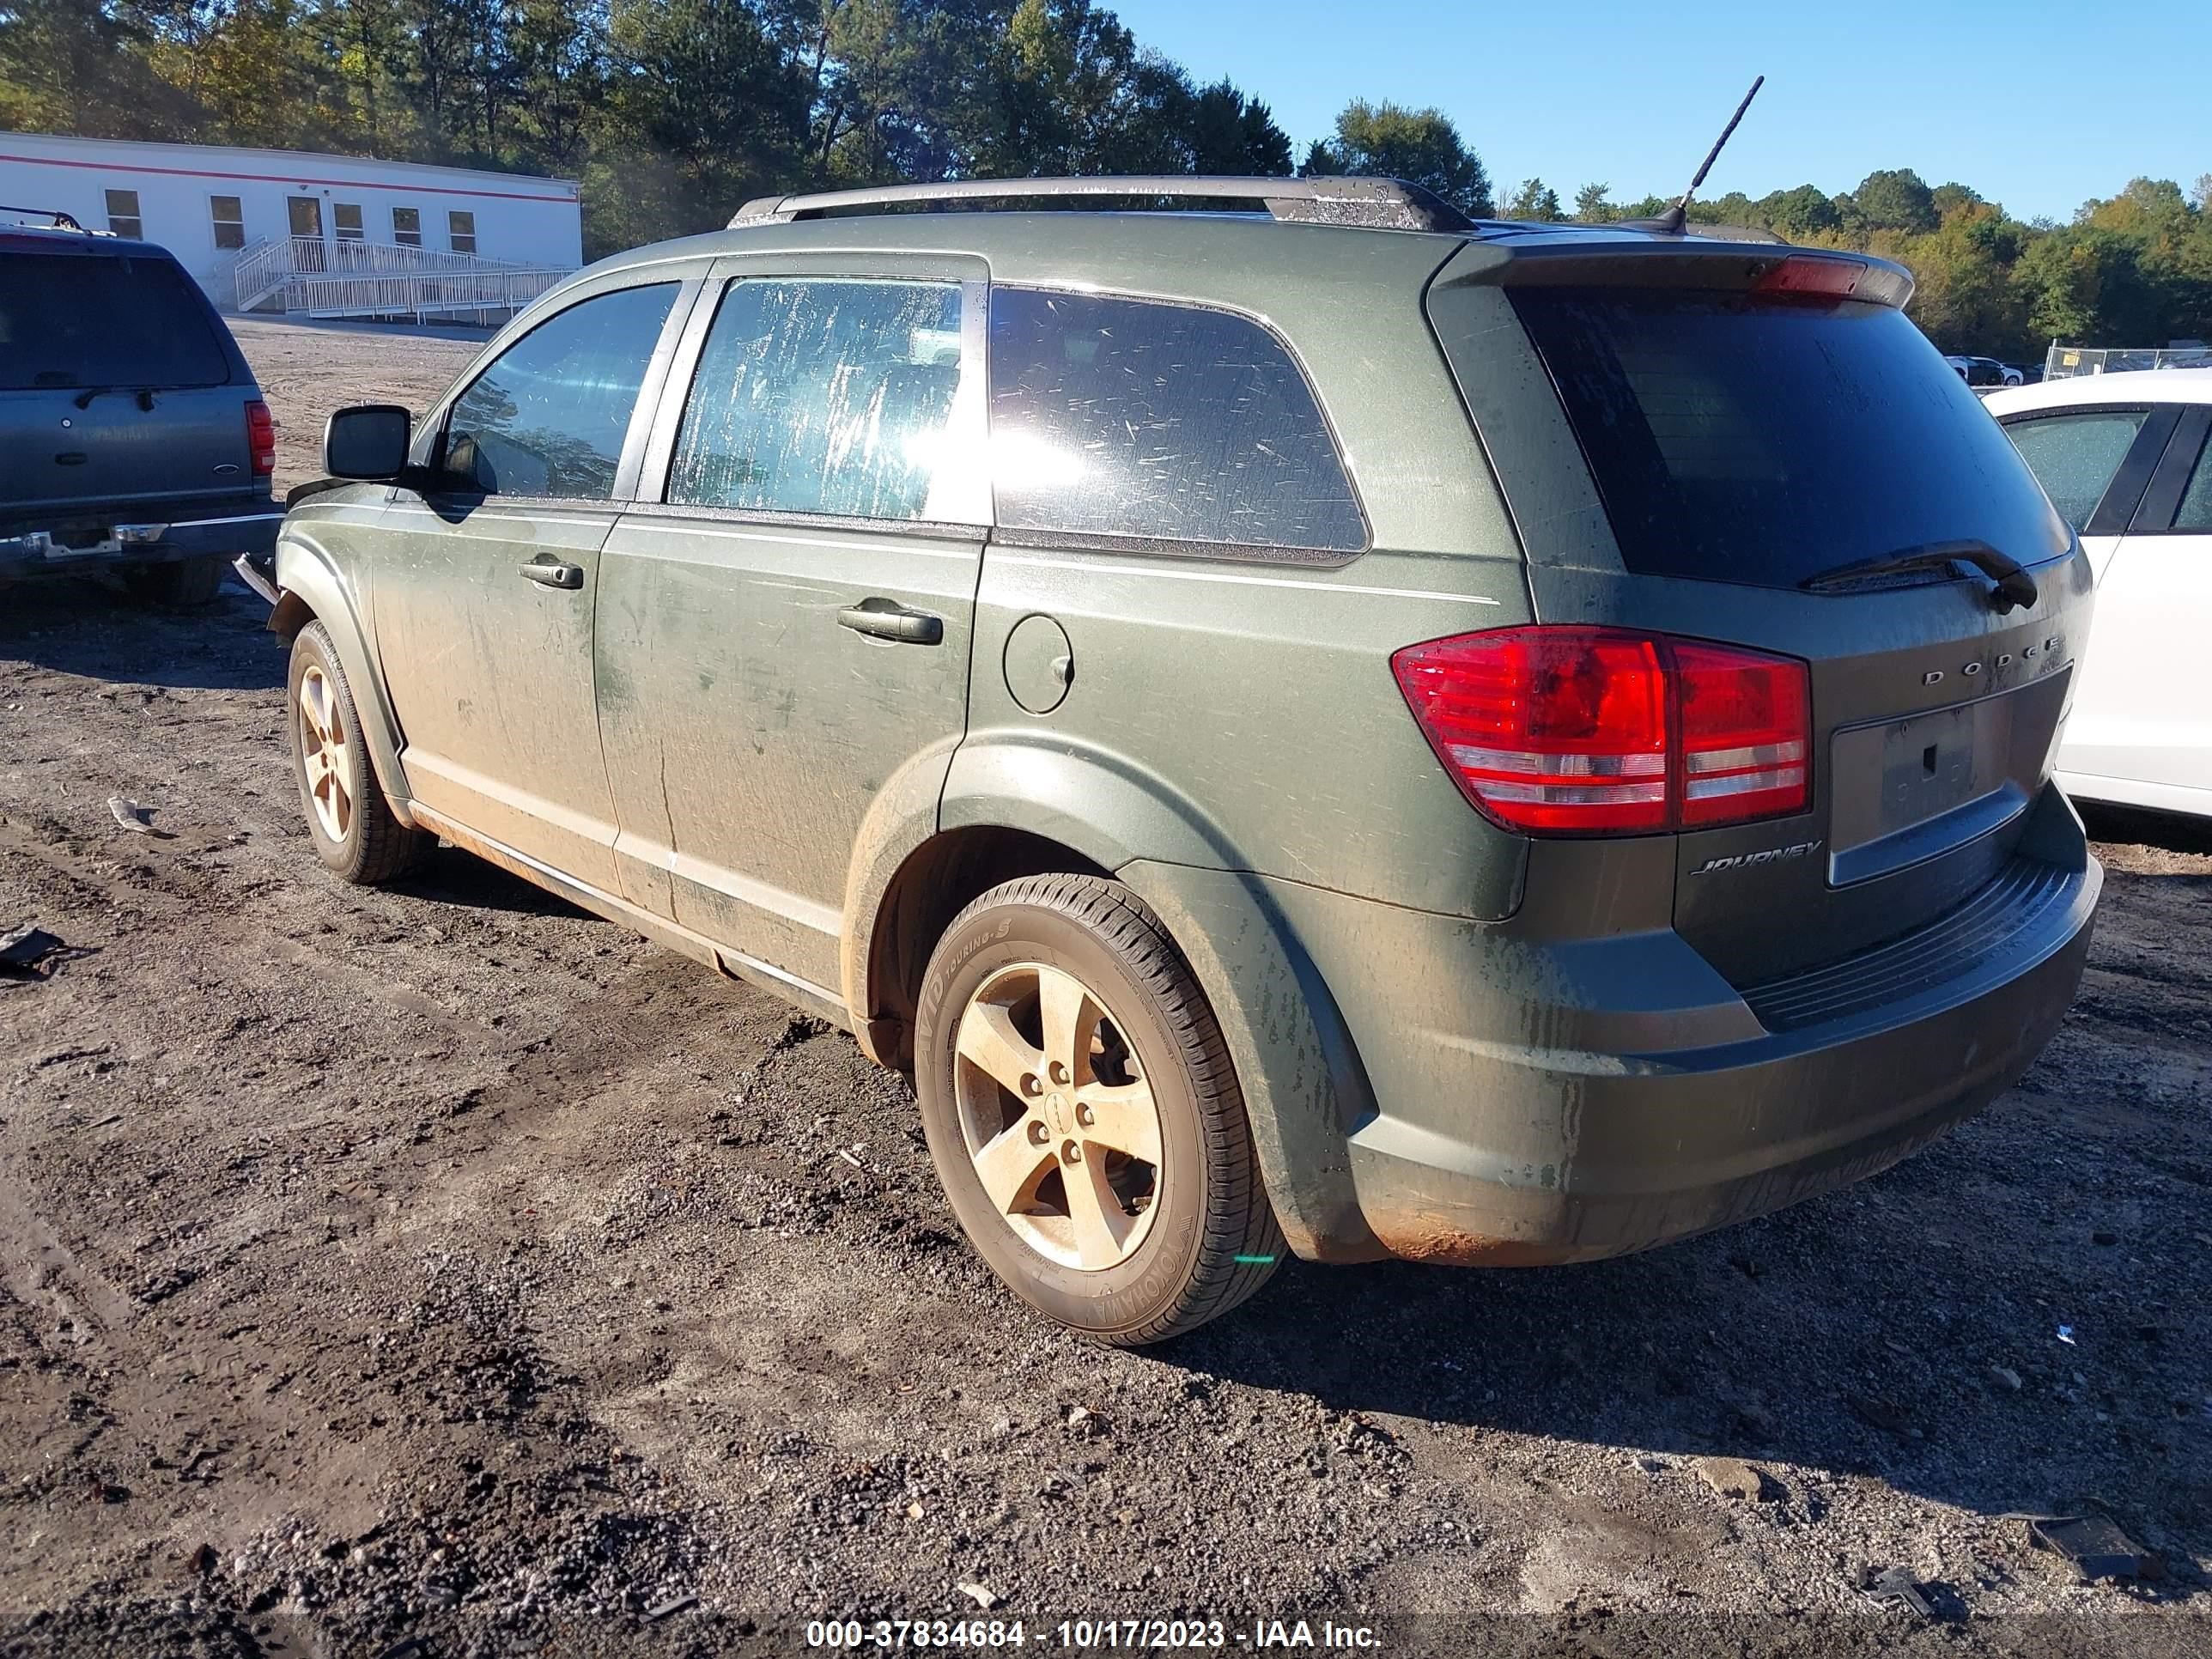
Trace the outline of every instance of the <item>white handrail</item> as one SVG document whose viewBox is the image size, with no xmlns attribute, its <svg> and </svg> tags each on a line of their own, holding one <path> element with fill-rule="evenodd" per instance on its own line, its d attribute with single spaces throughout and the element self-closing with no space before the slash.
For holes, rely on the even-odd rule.
<svg viewBox="0 0 2212 1659">
<path fill-rule="evenodd" d="M 567 269 L 538 266 L 414 246 L 353 240 L 329 241 L 312 237 L 286 237 L 258 242 L 240 253 L 231 270 L 234 306 L 241 312 L 274 299 L 285 312 L 363 314 L 416 314 L 449 307 L 483 308 L 521 305 L 570 273 Z"/>
</svg>

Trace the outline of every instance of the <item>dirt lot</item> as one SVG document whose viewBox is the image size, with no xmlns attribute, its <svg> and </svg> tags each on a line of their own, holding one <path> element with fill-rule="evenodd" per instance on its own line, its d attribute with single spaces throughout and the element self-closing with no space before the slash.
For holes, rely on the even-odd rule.
<svg viewBox="0 0 2212 1659">
<path fill-rule="evenodd" d="M 1045 1328 L 994 1287 L 939 1200 L 906 1085 L 863 1062 L 850 1041 L 451 851 L 393 890 L 345 890 L 307 852 L 282 738 L 283 653 L 242 591 L 188 621 L 148 615 L 90 586 L 0 593 L 0 929 L 33 918 L 73 947 L 45 976 L 0 986 L 0 1653 L 362 1654 L 799 1651 L 808 1619 L 992 1616 L 1058 1646 L 1060 1620 L 1186 1613 L 1228 1619 L 1228 1647 L 1259 1617 L 1381 1620 L 1398 1652 L 2201 1654 L 2212 1646 L 2212 836 L 2170 823 L 2100 820 L 2109 880 L 2092 968 L 2074 1016 L 2022 1085 L 1949 1140 L 1866 1186 L 1716 1237 L 1609 1265 L 1535 1273 L 1289 1267 L 1242 1314 L 1164 1350 L 1105 1352 Z M 356 398 L 428 398 L 471 349 L 442 339 L 249 325 L 240 331 L 283 421 L 284 483 L 307 475 L 327 409 Z M 2016 1516 L 2101 1507 L 2164 1565 L 2156 1583 L 2087 1585 Z M 1932 1618 L 1866 1594 L 1870 1574 L 1896 1567 L 1923 1589 Z M 154 807 L 152 836 L 117 826 L 114 794 Z M 1761 1471 L 1735 1497 L 1719 1456 Z"/>
</svg>

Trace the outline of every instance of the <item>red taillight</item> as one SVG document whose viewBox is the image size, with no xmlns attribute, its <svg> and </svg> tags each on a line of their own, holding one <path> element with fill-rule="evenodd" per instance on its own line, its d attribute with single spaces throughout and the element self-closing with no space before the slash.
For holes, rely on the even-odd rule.
<svg viewBox="0 0 2212 1659">
<path fill-rule="evenodd" d="M 271 477 L 276 470 L 275 424 L 266 402 L 257 399 L 245 404 L 247 437 L 253 475 L 257 477 Z"/>
<path fill-rule="evenodd" d="M 1393 655 L 1393 670 L 1417 720 L 1468 799 L 1509 829 L 1548 834 L 1621 834 L 1705 827 L 1804 811 L 1809 800 L 1808 670 L 1801 661 L 1701 642 L 1595 627 L 1535 625 L 1462 635 L 1408 647 Z"/>
</svg>

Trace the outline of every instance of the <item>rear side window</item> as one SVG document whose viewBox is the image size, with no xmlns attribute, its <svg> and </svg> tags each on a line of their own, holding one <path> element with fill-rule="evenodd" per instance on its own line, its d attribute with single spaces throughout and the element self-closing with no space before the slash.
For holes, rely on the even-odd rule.
<svg viewBox="0 0 2212 1659">
<path fill-rule="evenodd" d="M 2076 526 L 2086 526 L 2125 458 L 2149 411 L 2146 410 L 2097 410 L 2017 422 L 2004 428 L 2061 514 Z"/>
<path fill-rule="evenodd" d="M 1523 287 L 1511 290 L 1514 306 L 1548 368 L 1602 495 L 1625 566 L 1632 573 L 1787 587 L 1839 566 L 1954 539 L 1980 539 L 2026 564 L 2063 554 L 2070 539 L 2020 456 L 1972 393 L 1902 312 L 1864 301 L 1821 304 L 1728 293 L 1669 289 Z"/>
<path fill-rule="evenodd" d="M 998 523 L 1004 527 L 1336 554 L 1358 551 L 1367 544 L 1364 523 L 1324 419 L 1299 368 L 1281 342 L 1254 320 L 1216 310 L 1127 299 L 994 286 L 991 296 L 991 458 Z"/>
<path fill-rule="evenodd" d="M 732 283 L 712 324 L 683 417 L 666 492 L 670 502 L 891 520 L 976 520 L 973 461 L 952 441 L 955 407 L 962 378 L 961 289 L 953 283 L 758 278 Z"/>
<path fill-rule="evenodd" d="M 0 252 L 0 389 L 111 387 L 176 388 L 225 385 L 231 378 L 229 360 L 191 279 L 169 258 Z"/>
<path fill-rule="evenodd" d="M 447 419 L 446 469 L 459 487 L 493 495 L 599 501 L 611 498 L 620 457 L 647 368 L 679 289 L 672 283 L 616 290 L 586 300 L 559 313 L 505 349 L 456 401 Z"/>
<path fill-rule="evenodd" d="M 2212 441 L 2209 441 L 2196 463 L 2189 485 L 2183 495 L 2172 528 L 2178 532 L 2212 532 Z"/>
</svg>

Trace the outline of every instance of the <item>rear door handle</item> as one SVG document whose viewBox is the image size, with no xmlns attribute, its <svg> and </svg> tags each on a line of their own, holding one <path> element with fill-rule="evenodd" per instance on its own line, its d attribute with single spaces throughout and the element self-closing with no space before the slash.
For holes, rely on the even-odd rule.
<svg viewBox="0 0 2212 1659">
<path fill-rule="evenodd" d="M 930 645 L 940 644 L 945 633 L 942 618 L 933 614 L 910 609 L 888 599 L 875 597 L 840 611 L 837 620 L 841 626 L 863 635 L 896 642 Z"/>
<path fill-rule="evenodd" d="M 584 571 L 580 566 L 557 562 L 527 562 L 519 566 L 521 575 L 542 585 L 562 589 L 576 590 L 583 586 Z"/>
</svg>

